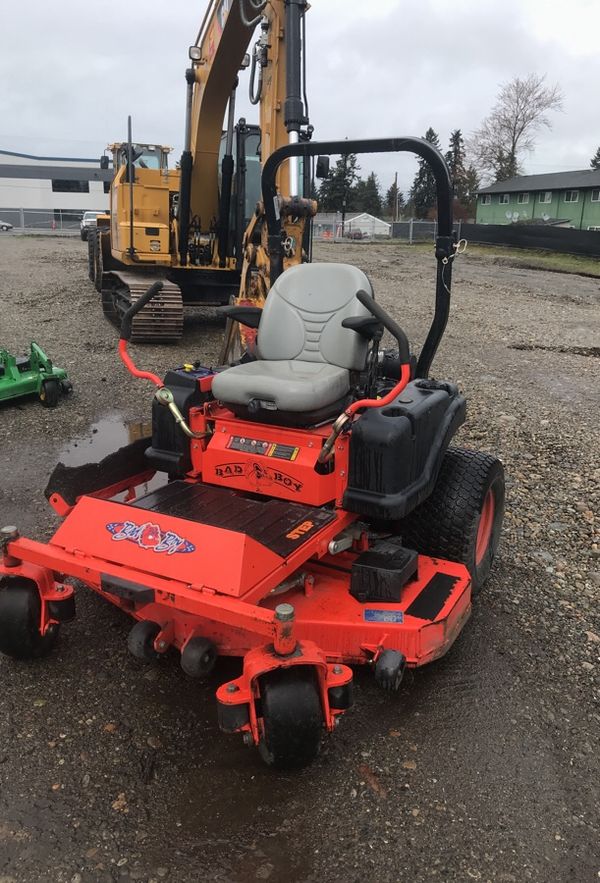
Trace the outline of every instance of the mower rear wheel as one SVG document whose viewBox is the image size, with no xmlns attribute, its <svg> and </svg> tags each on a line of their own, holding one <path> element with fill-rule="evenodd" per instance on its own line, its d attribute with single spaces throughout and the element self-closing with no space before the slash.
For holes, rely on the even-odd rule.
<svg viewBox="0 0 600 883">
<path fill-rule="evenodd" d="M 259 744 L 259 751 L 265 763 L 278 769 L 300 769 L 314 760 L 319 752 L 323 726 L 323 715 L 315 671 L 311 667 L 294 666 L 286 669 L 276 669 L 260 678 L 260 687 L 263 728 L 263 735 Z"/>
<path fill-rule="evenodd" d="M 52 379 L 43 382 L 40 390 L 39 397 L 41 402 L 44 407 L 53 408 L 58 405 L 60 397 L 60 386 L 59 381 Z"/>
<path fill-rule="evenodd" d="M 488 578 L 499 543 L 504 511 L 505 485 L 503 464 L 490 454 L 457 448 L 449 448 L 444 457 L 436 485 L 430 497 L 397 525 L 397 529 L 407 547 L 416 549 L 419 553 L 462 563 L 467 567 L 471 576 L 473 597 L 479 593 Z"/>
<path fill-rule="evenodd" d="M 127 643 L 128 648 L 132 655 L 143 661 L 149 662 L 154 661 L 160 658 L 160 654 L 154 649 L 154 642 L 161 630 L 161 625 L 150 620 L 139 620 L 132 628 L 128 636 Z"/>
<path fill-rule="evenodd" d="M 60 628 L 58 623 L 50 624 L 43 635 L 40 633 L 41 613 L 41 599 L 36 585 L 32 581 L 21 578 L 12 578 L 4 581 L 0 588 L 0 652 L 15 659 L 22 660 L 43 657 L 51 651 L 58 637 Z"/>
</svg>

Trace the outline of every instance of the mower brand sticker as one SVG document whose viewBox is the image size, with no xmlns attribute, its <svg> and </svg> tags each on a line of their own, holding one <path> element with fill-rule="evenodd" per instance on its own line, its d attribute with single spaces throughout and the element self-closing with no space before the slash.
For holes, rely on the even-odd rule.
<svg viewBox="0 0 600 883">
<path fill-rule="evenodd" d="M 367 622 L 382 623 L 389 623 L 402 624 L 404 620 L 404 615 L 403 611 L 386 610 L 376 609 L 365 609 L 363 613 L 364 620 Z"/>
<path fill-rule="evenodd" d="M 266 466 L 255 461 L 250 463 L 244 462 L 233 462 L 221 464 L 215 467 L 215 473 L 217 477 L 227 479 L 235 479 L 244 478 L 252 485 L 258 489 L 262 489 L 271 485 L 276 484 L 296 493 L 302 491 L 303 483 L 277 468 Z"/>
<path fill-rule="evenodd" d="M 163 532 L 158 525 L 148 522 L 139 525 L 131 521 L 115 522 L 106 524 L 106 528 L 112 535 L 112 540 L 116 541 L 127 540 L 135 543 L 143 549 L 170 555 L 178 552 L 185 553 L 195 552 L 196 547 L 191 542 L 172 531 Z"/>
</svg>

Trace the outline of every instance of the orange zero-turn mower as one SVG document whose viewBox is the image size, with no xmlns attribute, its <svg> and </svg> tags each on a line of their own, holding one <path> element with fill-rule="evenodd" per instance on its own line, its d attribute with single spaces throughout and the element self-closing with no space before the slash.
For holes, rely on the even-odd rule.
<svg viewBox="0 0 600 883">
<path fill-rule="evenodd" d="M 53 647 L 60 627 L 75 614 L 72 580 L 78 580 L 134 617 L 127 645 L 135 655 L 149 661 L 176 647 L 187 675 L 206 677 L 219 655 L 241 657 L 242 673 L 216 690 L 220 727 L 257 745 L 266 763 L 282 768 L 302 767 L 316 756 L 324 730 L 330 732 L 352 703 L 352 665 L 370 665 L 381 688 L 397 691 L 406 667 L 422 666 L 446 653 L 470 616 L 472 598 L 487 578 L 499 539 L 504 503 L 503 468 L 493 456 L 448 446 L 465 417 L 465 401 L 453 383 L 427 378 L 448 314 L 452 263 L 457 247 L 452 232 L 450 176 L 442 156 L 426 141 L 409 139 L 291 144 L 276 151 L 265 163 L 262 183 L 268 226 L 272 285 L 264 308 L 226 307 L 229 317 L 258 328 L 257 356 L 216 371 L 196 366 L 169 371 L 164 379 L 137 369 L 126 350 L 133 315 L 149 303 L 162 284 L 157 281 L 125 314 L 119 350 L 130 372 L 155 383 L 152 441 L 140 439 L 93 466 L 55 468 L 45 495 L 64 520 L 48 545 L 20 537 L 15 527 L 3 528 L 0 564 L 0 651 L 18 659 L 43 656 Z M 330 263 L 297 265 L 283 271 L 284 252 L 275 186 L 276 167 L 289 157 L 398 150 L 414 151 L 429 163 L 437 182 L 439 234 L 434 248 L 438 262 L 434 319 L 418 360 L 411 357 L 405 333 L 376 302 L 370 280 L 357 267 Z M 156 470 L 165 473 L 165 484 L 150 493 L 135 494 Z M 384 329 L 396 340 L 395 352 L 379 348 Z"/>
</svg>

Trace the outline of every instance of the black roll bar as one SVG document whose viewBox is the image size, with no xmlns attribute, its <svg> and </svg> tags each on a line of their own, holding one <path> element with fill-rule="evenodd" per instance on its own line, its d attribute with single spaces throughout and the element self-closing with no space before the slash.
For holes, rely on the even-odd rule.
<svg viewBox="0 0 600 883">
<path fill-rule="evenodd" d="M 452 266 L 455 242 L 453 234 L 453 187 L 448 167 L 441 153 L 426 140 L 412 137 L 395 138 L 350 140 L 319 142 L 302 142 L 285 145 L 273 152 L 264 163 L 261 182 L 268 232 L 270 263 L 270 280 L 271 286 L 283 271 L 283 254 L 282 229 L 277 191 L 275 182 L 277 170 L 282 162 L 293 156 L 302 156 L 306 159 L 320 154 L 331 155 L 354 153 L 411 152 L 418 155 L 427 162 L 435 177 L 438 217 L 438 232 L 435 245 L 437 268 L 434 317 L 417 363 L 416 377 L 427 378 L 434 357 L 446 327 L 449 313 Z"/>
</svg>

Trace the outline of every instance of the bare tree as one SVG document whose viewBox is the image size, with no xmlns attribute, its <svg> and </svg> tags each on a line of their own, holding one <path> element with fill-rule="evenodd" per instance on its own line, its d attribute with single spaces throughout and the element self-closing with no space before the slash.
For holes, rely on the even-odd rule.
<svg viewBox="0 0 600 883">
<path fill-rule="evenodd" d="M 537 135 L 542 128 L 551 128 L 548 112 L 562 110 L 563 96 L 560 87 L 546 85 L 546 77 L 531 73 L 524 79 L 517 77 L 507 84 L 502 85 L 497 101 L 489 115 L 469 139 L 469 150 L 475 164 L 481 173 L 500 181 L 514 176 L 522 170 L 522 154 L 533 151 Z"/>
</svg>

